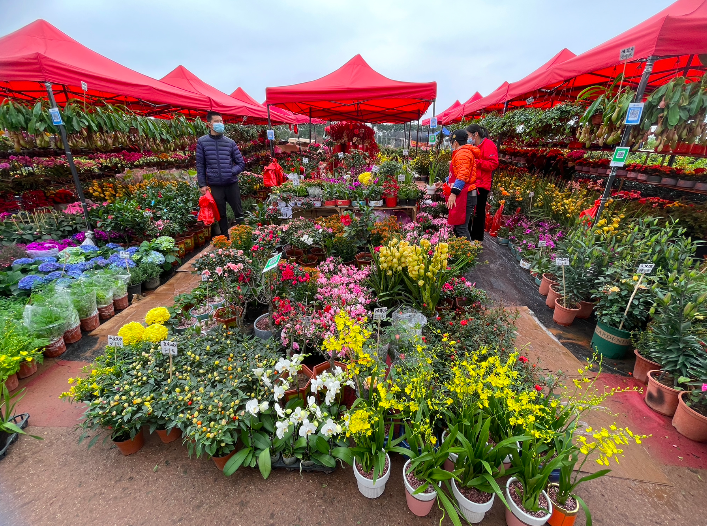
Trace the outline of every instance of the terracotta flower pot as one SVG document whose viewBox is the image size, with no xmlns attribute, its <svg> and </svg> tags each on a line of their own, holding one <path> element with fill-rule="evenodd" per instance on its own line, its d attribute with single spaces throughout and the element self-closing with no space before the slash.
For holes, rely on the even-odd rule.
<svg viewBox="0 0 707 526">
<path fill-rule="evenodd" d="M 592 302 L 580 301 L 579 304 L 579 310 L 575 317 L 579 319 L 586 319 L 590 318 L 593 312 L 596 303 Z"/>
<path fill-rule="evenodd" d="M 356 264 L 358 268 L 366 267 L 371 265 L 373 258 L 371 254 L 367 252 L 356 254 L 355 258 Z"/>
<path fill-rule="evenodd" d="M 240 311 L 236 311 L 235 315 L 229 317 L 228 314 L 234 314 L 229 308 L 225 307 L 221 307 L 215 311 L 213 317 L 215 321 L 222 324 L 226 327 L 233 327 L 238 325 L 238 321 L 242 314 L 242 307 L 236 307 L 236 309 L 240 309 Z"/>
<path fill-rule="evenodd" d="M 672 423 L 678 432 L 689 439 L 698 442 L 707 442 L 707 417 L 695 411 L 685 404 L 684 397 L 689 393 L 685 392 L 681 392 L 678 397 L 679 403 L 673 418 Z"/>
<path fill-rule="evenodd" d="M 214 463 L 221 472 L 224 468 L 229 459 L 233 456 L 234 456 L 237 451 L 234 448 L 234 450 L 225 456 L 219 457 L 212 457 L 212 459 Z"/>
<path fill-rule="evenodd" d="M 558 324 L 564 326 L 570 326 L 573 322 L 577 314 L 580 310 L 578 304 L 573 305 L 574 308 L 567 308 L 562 305 L 561 298 L 557 298 L 555 301 L 555 307 L 553 315 L 553 321 Z"/>
<path fill-rule="evenodd" d="M 82 336 L 80 323 L 73 328 L 67 330 L 63 335 L 64 343 L 67 344 L 71 344 L 76 342 L 80 340 Z"/>
<path fill-rule="evenodd" d="M 428 515 L 431 511 L 436 501 L 437 493 L 434 491 L 430 493 L 426 492 L 419 493 L 415 495 L 412 494 L 415 490 L 410 484 L 407 478 L 407 472 L 411 460 L 408 460 L 405 464 L 403 470 L 403 479 L 405 487 L 407 505 L 411 512 L 417 516 L 423 517 Z"/>
<path fill-rule="evenodd" d="M 126 456 L 133 454 L 140 450 L 144 445 L 144 435 L 142 429 L 135 435 L 134 438 L 122 441 L 113 441 L 122 454 Z"/>
<path fill-rule="evenodd" d="M 86 332 L 90 332 L 96 329 L 100 324 L 99 316 L 97 311 L 89 317 L 80 320 L 81 325 L 81 329 Z"/>
<path fill-rule="evenodd" d="M 645 401 L 648 406 L 655 411 L 666 416 L 674 416 L 678 405 L 678 399 L 680 391 L 664 385 L 660 383 L 654 378 L 660 371 L 653 370 L 648 372 L 648 382 L 646 390 Z"/>
<path fill-rule="evenodd" d="M 296 248 L 288 248 L 285 252 L 285 257 L 288 259 L 292 259 L 296 260 L 303 256 L 304 252 L 300 249 Z"/>
<path fill-rule="evenodd" d="M 114 311 L 115 310 L 123 310 L 127 308 L 129 304 L 128 299 L 128 294 L 126 293 L 123 297 L 116 299 L 113 300 Z"/>
<path fill-rule="evenodd" d="M 317 256 L 313 255 L 303 255 L 297 259 L 297 263 L 301 266 L 304 267 L 308 267 L 317 264 L 318 260 Z"/>
<path fill-rule="evenodd" d="M 20 367 L 17 373 L 17 377 L 21 379 L 28 377 L 36 373 L 37 369 L 37 364 L 36 360 L 32 360 L 26 361 L 21 362 Z"/>
<path fill-rule="evenodd" d="M 65 352 L 66 348 L 65 343 L 63 337 L 58 338 L 45 347 L 43 353 L 45 357 L 50 358 L 59 356 Z"/>
<path fill-rule="evenodd" d="M 652 370 L 655 371 L 660 371 L 662 368 L 660 364 L 647 359 L 640 354 L 636 348 L 634 352 L 636 359 L 633 371 L 633 377 L 640 382 L 646 384 L 648 380 L 648 372 Z"/>
<path fill-rule="evenodd" d="M 556 284 L 550 286 L 546 300 L 546 304 L 549 308 L 554 309 L 555 307 L 555 301 L 560 297 L 560 293 L 557 289 L 558 285 Z"/>
<path fill-rule="evenodd" d="M 157 429 L 156 431 L 158 435 L 162 442 L 166 444 L 174 441 L 182 437 L 182 431 L 177 428 L 173 428 L 168 431 L 163 429 Z"/>
<path fill-rule="evenodd" d="M 544 296 L 548 296 L 550 285 L 559 283 L 555 280 L 550 278 L 552 276 L 546 273 L 542 275 L 542 279 L 541 283 L 539 287 L 539 293 Z"/>
<path fill-rule="evenodd" d="M 14 391 L 19 386 L 19 382 L 18 377 L 16 373 L 11 374 L 13 375 L 8 376 L 6 380 L 5 381 L 5 386 L 7 387 L 8 391 Z"/>
<path fill-rule="evenodd" d="M 302 374 L 307 376 L 310 380 L 308 380 L 304 387 L 300 388 L 296 387 L 292 389 L 285 391 L 284 395 L 284 399 L 285 403 L 294 398 L 300 398 L 305 402 L 310 392 L 311 380 L 314 377 L 314 374 L 310 368 L 303 364 L 300 369 L 298 374 Z M 299 381 L 296 378 L 293 380 L 295 384 Z"/>
<path fill-rule="evenodd" d="M 98 307 L 98 315 L 101 320 L 105 320 L 109 319 L 113 317 L 115 313 L 114 307 L 112 301 L 109 305 L 102 307 Z"/>
<path fill-rule="evenodd" d="M 575 523 L 577 515 L 579 511 L 579 504 L 575 499 L 575 506 L 573 510 L 566 510 L 559 505 L 555 500 L 551 498 L 552 504 L 552 514 L 546 523 L 551 526 L 573 526 Z M 553 483 L 548 486 L 548 494 L 551 495 L 551 490 L 553 487 L 557 488 L 559 484 Z"/>
</svg>

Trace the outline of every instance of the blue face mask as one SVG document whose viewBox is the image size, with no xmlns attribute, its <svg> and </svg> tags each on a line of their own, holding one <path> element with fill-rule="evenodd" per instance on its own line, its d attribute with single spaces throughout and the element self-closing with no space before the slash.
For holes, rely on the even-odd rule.
<svg viewBox="0 0 707 526">
<path fill-rule="evenodd" d="M 214 123 L 213 126 L 213 130 L 214 132 L 219 134 L 223 134 L 225 130 L 225 127 L 223 123 Z"/>
</svg>

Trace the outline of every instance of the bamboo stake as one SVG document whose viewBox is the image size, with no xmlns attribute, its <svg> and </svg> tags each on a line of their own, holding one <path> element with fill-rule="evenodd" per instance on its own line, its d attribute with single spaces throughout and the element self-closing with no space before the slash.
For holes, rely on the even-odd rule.
<svg viewBox="0 0 707 526">
<path fill-rule="evenodd" d="M 622 329 L 624 322 L 633 300 L 642 281 L 644 274 L 640 274 L 639 279 L 630 298 L 627 306 L 624 313 L 621 323 L 619 327 L 619 330 L 623 330 Z"/>
</svg>

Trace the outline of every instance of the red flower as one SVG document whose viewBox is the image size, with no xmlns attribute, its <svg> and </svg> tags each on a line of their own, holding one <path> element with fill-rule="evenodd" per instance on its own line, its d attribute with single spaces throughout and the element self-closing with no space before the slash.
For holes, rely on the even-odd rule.
<svg viewBox="0 0 707 526">
<path fill-rule="evenodd" d="M 344 226 L 350 226 L 351 222 L 351 217 L 348 215 L 344 215 L 341 217 L 341 221 Z"/>
<path fill-rule="evenodd" d="M 192 405 L 192 401 L 190 401 L 189 400 L 188 405 Z"/>
<path fill-rule="evenodd" d="M 523 356 L 521 356 L 518 358 L 521 363 L 527 363 L 529 361 L 527 357 Z"/>
<path fill-rule="evenodd" d="M 436 319 L 438 321 L 441 319 L 440 316 L 437 316 Z"/>
<path fill-rule="evenodd" d="M 461 320 L 460 324 L 463 326 L 466 326 L 468 323 L 468 321 L 466 320 Z"/>
<path fill-rule="evenodd" d="M 537 391 L 541 391 L 542 389 L 542 387 L 541 386 L 536 384 L 534 387 Z"/>
</svg>

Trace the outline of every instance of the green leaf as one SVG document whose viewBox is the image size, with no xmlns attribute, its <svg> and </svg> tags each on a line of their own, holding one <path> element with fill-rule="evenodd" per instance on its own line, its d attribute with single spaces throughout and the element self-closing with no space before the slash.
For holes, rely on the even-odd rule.
<svg viewBox="0 0 707 526">
<path fill-rule="evenodd" d="M 349 448 L 345 447 L 337 447 L 332 449 L 331 453 L 334 457 L 338 458 L 347 464 L 351 465 L 353 462 L 353 454 Z"/>
<path fill-rule="evenodd" d="M 237 452 L 234 456 L 230 458 L 224 467 L 224 475 L 229 476 L 239 469 L 243 462 L 246 457 L 251 450 L 250 448 L 245 448 Z"/>
<path fill-rule="evenodd" d="M 261 473 L 264 479 L 268 478 L 271 471 L 271 458 L 269 449 L 264 449 L 260 454 L 258 458 L 258 466 Z"/>
<path fill-rule="evenodd" d="M 327 441 L 322 436 L 318 435 L 316 435 L 316 442 L 315 446 L 321 453 L 326 454 L 329 452 L 329 445 Z"/>
<path fill-rule="evenodd" d="M 312 453 L 311 456 L 323 465 L 330 468 L 335 468 L 336 464 L 335 458 L 330 455 L 317 453 Z"/>
</svg>

